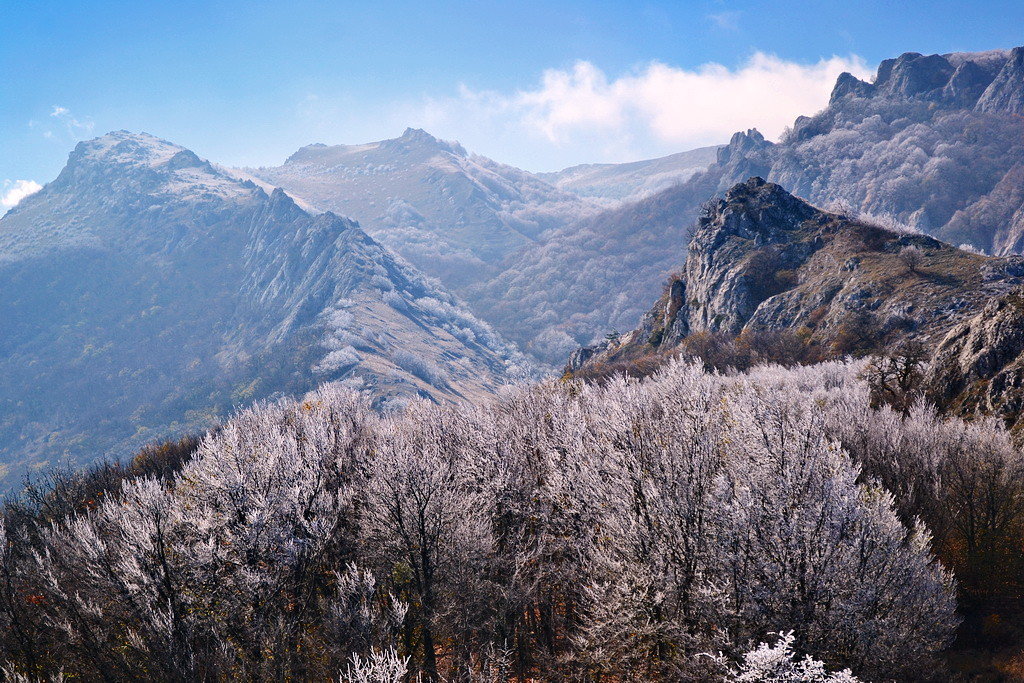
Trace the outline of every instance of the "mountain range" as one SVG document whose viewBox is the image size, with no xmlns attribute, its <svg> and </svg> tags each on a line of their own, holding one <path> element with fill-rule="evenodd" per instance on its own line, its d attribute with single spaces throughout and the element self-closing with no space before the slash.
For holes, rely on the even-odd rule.
<svg viewBox="0 0 1024 683">
<path fill-rule="evenodd" d="M 367 232 L 426 272 L 457 291 L 493 277 L 510 254 L 535 241 L 545 232 L 596 209 L 576 195 L 559 189 L 529 173 L 467 152 L 459 143 L 440 140 L 422 130 L 408 128 L 400 138 L 358 145 L 309 145 L 292 154 L 281 166 L 244 171 L 300 197 L 313 206 L 356 218 Z"/>
<path fill-rule="evenodd" d="M 414 128 L 395 139 L 357 145 L 308 144 L 277 167 L 231 169 L 209 163 L 185 148 L 145 134 L 118 132 L 78 145 L 59 177 L 0 219 L 0 369 L 9 380 L 0 391 L 0 460 L 14 473 L 65 457 L 77 462 L 125 452 L 146 441 L 215 423 L 234 407 L 262 398 L 299 394 L 326 380 L 360 383 L 384 405 L 403 396 L 426 395 L 440 401 L 471 399 L 530 372 L 531 363 L 559 367 L 573 350 L 618 329 L 632 330 L 662 293 L 676 287 L 702 206 L 713 210 L 733 186 L 759 176 L 834 215 L 900 235 L 901 244 L 935 252 L 931 239 L 968 247 L 957 262 L 982 259 L 974 250 L 1004 256 L 1024 251 L 1024 48 L 929 56 L 911 53 L 883 62 L 871 83 L 842 74 L 824 111 L 798 118 L 777 143 L 753 129 L 736 133 L 728 143 L 643 162 L 576 166 L 554 173 L 533 173 L 498 163 Z M 973 284 L 979 275 L 948 286 L 994 296 Z M 782 268 L 782 281 L 807 274 L 800 268 Z M 983 303 L 956 293 L 967 312 Z"/>
<path fill-rule="evenodd" d="M 467 153 L 456 143 L 441 142 L 420 131 L 409 131 L 397 140 L 352 147 L 307 146 L 281 167 L 254 171 L 258 176 L 312 202 L 372 218 L 371 233 L 453 289 L 474 311 L 537 360 L 557 366 L 574 347 L 591 343 L 613 330 L 631 328 L 680 261 L 678 256 L 703 202 L 754 175 L 777 183 L 816 204 L 912 228 L 954 244 L 968 244 L 990 253 L 1011 254 L 1024 249 L 1024 194 L 1019 190 L 1024 173 L 1024 124 L 1019 114 L 1022 49 L 926 56 L 911 52 L 882 62 L 872 83 L 840 75 L 827 108 L 817 114 L 799 117 L 776 144 L 753 129 L 736 133 L 728 144 L 632 164 L 593 164 L 535 176 Z M 381 169 L 409 156 L 420 161 L 372 180 L 358 172 L 355 159 Z M 456 192 L 447 186 L 487 186 L 483 169 L 501 176 L 506 192 Z M 492 227 L 485 230 L 448 210 L 459 205 L 480 207 Z M 395 220 L 379 208 L 399 195 L 413 208 Z M 507 216 L 530 217 L 529 226 L 512 229 Z M 446 205 L 439 200 L 456 196 L 465 198 Z M 372 200 L 374 207 L 356 206 Z"/>
<path fill-rule="evenodd" d="M 925 56 L 912 52 L 882 62 L 870 84 L 845 73 L 839 77 L 827 108 L 812 116 L 800 116 L 776 144 L 753 129 L 736 133 L 708 168 L 659 193 L 560 228 L 515 256 L 504 272 L 483 288 L 478 309 L 509 337 L 550 362 L 574 341 L 587 345 L 616 329 L 632 329 L 642 308 L 637 302 L 654 300 L 668 276 L 681 266 L 688 236 L 703 203 L 752 176 L 761 176 L 816 204 L 894 224 L 905 225 L 953 244 L 967 244 L 996 255 L 1018 253 L 1024 248 L 1024 192 L 1024 123 L 1020 104 L 1024 95 L 1024 47 L 1013 50 Z"/>
</svg>

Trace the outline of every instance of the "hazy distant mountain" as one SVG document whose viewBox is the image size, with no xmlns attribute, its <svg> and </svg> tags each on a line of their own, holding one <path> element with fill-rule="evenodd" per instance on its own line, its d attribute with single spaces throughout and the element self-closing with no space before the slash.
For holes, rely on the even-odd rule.
<svg viewBox="0 0 1024 683">
<path fill-rule="evenodd" d="M 583 219 L 545 235 L 543 242 L 523 249 L 503 273 L 482 288 L 480 310 L 495 310 L 490 320 L 503 332 L 551 362 L 574 342 L 587 344 L 612 328 L 627 329 L 635 326 L 638 302 L 656 299 L 668 274 L 682 266 L 688 229 L 696 220 L 702 203 L 752 176 L 762 176 L 817 204 L 907 224 L 954 244 L 968 243 L 997 255 L 1024 252 L 1024 53 L 1024 47 L 1009 51 L 923 56 L 912 52 L 882 63 L 872 84 L 843 73 L 838 80 L 829 105 L 813 117 L 800 117 L 779 143 L 771 143 L 755 130 L 737 133 L 727 146 L 718 149 L 715 163 L 682 183 L 634 203 Z"/>
<path fill-rule="evenodd" d="M 511 349 L 443 290 L 366 235 L 357 225 L 330 213 L 313 216 L 302 210 L 280 189 L 271 193 L 217 169 L 188 150 L 148 135 L 117 132 L 77 146 L 59 177 L 0 219 L 0 400 L 0 472 L 9 480 L 30 466 L 67 457 L 76 463 L 123 452 L 144 442 L 204 426 L 261 397 L 303 392 L 322 382 L 338 380 L 365 387 L 382 400 L 416 393 L 443 400 L 477 396 L 492 390 L 514 372 Z"/>
<path fill-rule="evenodd" d="M 613 329 L 631 329 L 658 293 L 667 275 L 681 264 L 680 245 L 686 245 L 688 231 L 701 201 L 714 193 L 714 186 L 697 190 L 690 184 L 685 192 L 670 189 L 634 203 L 611 209 L 552 232 L 544 242 L 520 252 L 505 271 L 470 295 L 479 310 L 487 312 L 489 321 L 526 351 L 550 364 L 560 364 L 578 346 L 588 344 Z"/>
<path fill-rule="evenodd" d="M 654 159 L 628 163 L 582 164 L 551 173 L 541 173 L 537 175 L 559 188 L 583 197 L 604 200 L 611 204 L 636 201 L 684 181 L 715 163 L 718 146 L 709 146 Z"/>
<path fill-rule="evenodd" d="M 556 173 L 534 174 L 467 153 L 458 143 L 442 141 L 421 130 L 408 129 L 400 138 L 361 145 L 310 145 L 297 151 L 280 167 L 243 170 L 245 176 L 284 189 L 312 207 L 331 210 L 355 218 L 366 231 L 460 294 L 478 315 L 501 326 L 504 333 L 527 345 L 535 356 L 557 364 L 578 342 L 563 335 L 534 342 L 536 326 L 527 321 L 536 315 L 530 307 L 546 281 L 561 276 L 547 266 L 574 267 L 572 263 L 548 263 L 544 259 L 548 243 L 567 234 L 571 240 L 590 234 L 587 221 L 612 206 L 621 206 L 684 180 L 713 162 L 717 148 L 711 146 L 658 159 L 622 164 L 598 164 L 573 167 Z M 575 314 L 594 315 L 590 302 L 569 299 L 557 309 L 558 321 Z M 537 280 L 513 291 L 501 291 L 502 283 L 511 277 Z M 650 267 L 643 252 L 636 252 L 640 272 Z M 620 318 L 632 322 L 641 310 L 629 308 Z M 547 307 L 538 309 L 550 325 L 557 322 Z M 610 244 L 618 257 L 627 251 L 627 243 Z"/>
<path fill-rule="evenodd" d="M 560 190 L 530 173 L 469 153 L 459 144 L 440 140 L 421 130 L 408 129 L 400 138 L 359 145 L 307 145 L 288 158 L 282 166 L 247 170 L 251 174 L 297 195 L 322 210 L 330 210 L 357 220 L 369 234 L 456 290 L 485 280 L 499 271 L 501 262 L 515 251 L 535 241 L 543 233 L 595 210 L 590 204 L 571 193 Z"/>
</svg>

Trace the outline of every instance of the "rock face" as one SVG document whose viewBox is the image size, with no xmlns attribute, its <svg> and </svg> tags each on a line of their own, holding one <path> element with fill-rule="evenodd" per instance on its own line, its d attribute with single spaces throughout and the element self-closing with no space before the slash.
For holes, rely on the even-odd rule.
<svg viewBox="0 0 1024 683">
<path fill-rule="evenodd" d="M 1024 48 L 1019 47 L 1014 49 L 998 73 L 979 98 L 976 105 L 977 110 L 983 112 L 1019 115 L 1024 114 Z"/>
<path fill-rule="evenodd" d="M 303 392 L 325 381 L 342 381 L 363 387 L 383 401 L 421 394 L 441 401 L 483 395 L 505 381 L 515 362 L 511 349 L 445 291 L 369 237 L 353 222 L 330 213 L 310 216 L 279 188 L 269 193 L 251 182 L 240 181 L 173 143 L 121 131 L 78 145 L 58 178 L 0 218 L 0 410 L 0 485 L 9 486 L 33 467 L 68 460 L 76 464 L 125 453 L 146 442 L 204 427 L 256 399 Z"/>
<path fill-rule="evenodd" d="M 690 241 L 684 267 L 637 327 L 614 344 L 577 353 L 575 370 L 598 363 L 611 364 L 672 352 L 689 334 L 793 331 L 802 342 L 821 349 L 823 355 L 846 352 L 841 343 L 859 333 L 881 348 L 913 339 L 938 348 L 934 386 L 947 386 L 955 398 L 977 378 L 992 379 L 994 396 L 1005 397 L 1007 388 L 1015 385 L 1015 375 L 993 380 L 1010 359 L 1016 359 L 1024 345 L 1024 318 L 1019 291 L 1024 283 L 1024 258 L 993 258 L 962 250 L 921 234 L 904 234 L 816 208 L 762 178 L 752 178 L 727 190 L 724 198 L 708 204 Z"/>
<path fill-rule="evenodd" d="M 943 55 L 922 55 L 918 53 L 905 53 L 897 58 L 882 61 L 878 68 L 874 81 L 870 83 L 862 81 L 848 73 L 842 74 L 838 80 L 829 104 L 834 106 L 845 97 L 876 98 L 893 100 L 919 99 L 959 108 L 977 107 L 981 112 L 989 108 L 985 103 L 996 92 L 1014 88 L 1013 78 L 1007 71 L 1013 70 L 1016 50 L 978 53 L 954 53 Z"/>
<path fill-rule="evenodd" d="M 773 147 L 772 143 L 768 142 L 757 129 L 748 129 L 747 131 L 734 133 L 728 145 L 718 149 L 717 160 L 717 171 L 720 171 L 717 190 L 724 191 L 731 183 L 726 179 L 735 178 L 766 175 L 769 169 L 770 157 L 770 151 Z"/>
<path fill-rule="evenodd" d="M 927 380 L 930 399 L 941 405 L 954 405 L 960 413 L 995 415 L 1014 425 L 1017 432 L 1022 431 L 1021 412 L 1024 407 L 1024 300 L 1020 291 L 990 301 L 976 315 L 954 327 L 936 349 Z"/>
<path fill-rule="evenodd" d="M 756 177 L 729 190 L 724 198 L 708 206 L 697 230 L 691 239 L 685 268 L 686 298 L 694 304 L 688 306 L 688 329 L 721 331 L 736 334 L 742 330 L 760 305 L 776 288 L 766 277 L 774 278 L 778 271 L 797 269 L 806 259 L 816 243 L 795 238 L 794 233 L 805 228 L 804 222 L 825 216 L 778 187 Z"/>
</svg>

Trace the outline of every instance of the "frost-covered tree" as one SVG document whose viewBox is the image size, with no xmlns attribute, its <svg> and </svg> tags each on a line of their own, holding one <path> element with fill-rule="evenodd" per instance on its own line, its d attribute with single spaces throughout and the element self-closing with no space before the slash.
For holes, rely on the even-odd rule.
<svg viewBox="0 0 1024 683">
<path fill-rule="evenodd" d="M 490 504 L 465 457 L 461 436 L 473 433 L 464 413 L 419 402 L 399 416 L 381 422 L 369 468 L 364 516 L 367 560 L 390 578 L 395 591 L 411 608 L 404 635 L 404 646 L 408 651 L 420 653 L 424 673 L 430 680 L 438 677 L 437 659 L 443 643 L 450 642 L 452 616 L 457 619 L 458 596 L 472 596 L 483 574 L 491 543 L 488 515 Z"/>
<path fill-rule="evenodd" d="M 481 405 L 438 405 L 418 400 L 378 415 L 357 392 L 331 385 L 300 400 L 255 406 L 206 436 L 186 459 L 171 468 L 115 477 L 107 472 L 6 507 L 0 561 L 0 656 L 14 674 L 43 679 L 63 673 L 87 679 L 236 680 L 408 678 L 497 681 L 515 679 L 713 680 L 727 676 L 722 661 L 736 662 L 775 632 L 792 633 L 802 658 L 779 655 L 800 672 L 807 652 L 825 667 L 805 671 L 849 670 L 866 679 L 926 680 L 955 626 L 955 584 L 933 550 L 977 591 L 995 576 L 1016 577 L 1010 549 L 1024 518 L 1020 455 L 997 422 L 947 420 L 920 402 L 901 412 L 873 401 L 864 363 L 830 363 L 805 367 L 760 366 L 742 374 L 718 374 L 678 360 L 645 379 L 613 378 L 598 386 L 572 381 L 508 388 Z M 699 654 L 723 652 L 721 662 Z"/>
</svg>

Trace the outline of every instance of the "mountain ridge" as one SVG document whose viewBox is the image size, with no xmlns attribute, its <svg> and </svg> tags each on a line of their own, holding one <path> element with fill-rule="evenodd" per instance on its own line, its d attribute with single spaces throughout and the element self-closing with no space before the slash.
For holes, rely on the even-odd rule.
<svg viewBox="0 0 1024 683">
<path fill-rule="evenodd" d="M 581 197 L 559 190 L 527 172 L 467 152 L 459 143 L 441 140 L 420 129 L 409 128 L 398 138 L 357 145 L 310 144 L 291 154 L 282 166 L 244 170 L 259 178 L 303 198 L 309 205 L 355 218 L 374 237 L 459 294 L 466 295 L 468 286 L 481 282 L 496 273 L 505 258 L 546 231 L 588 210 Z"/>
<path fill-rule="evenodd" d="M 680 152 L 663 157 L 618 163 L 592 163 L 575 165 L 555 172 L 537 173 L 539 177 L 550 182 L 558 188 L 568 190 L 583 197 L 604 200 L 613 206 L 621 202 L 637 201 L 686 180 L 706 168 L 715 161 L 716 152 L 722 145 L 713 145 Z"/>
</svg>

